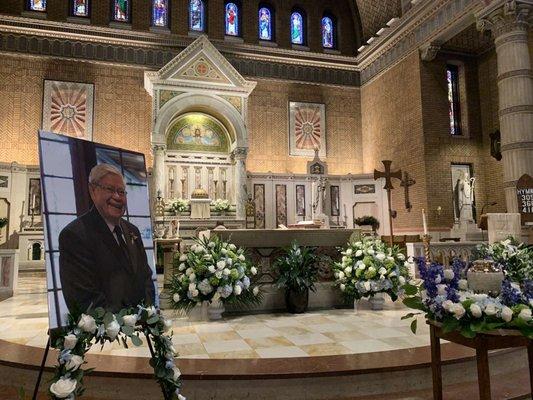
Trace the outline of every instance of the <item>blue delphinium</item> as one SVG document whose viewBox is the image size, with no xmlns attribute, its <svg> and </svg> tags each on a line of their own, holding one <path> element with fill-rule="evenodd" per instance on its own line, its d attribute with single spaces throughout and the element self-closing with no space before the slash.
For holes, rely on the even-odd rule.
<svg viewBox="0 0 533 400">
<path fill-rule="evenodd" d="M 523 297 L 524 295 L 526 301 L 528 302 L 532 300 L 533 300 L 533 280 L 525 280 L 523 284 Z"/>
<path fill-rule="evenodd" d="M 522 299 L 522 295 L 521 291 L 512 285 L 510 279 L 505 279 L 501 285 L 501 291 L 500 296 L 504 304 L 510 307 L 521 303 Z"/>
</svg>

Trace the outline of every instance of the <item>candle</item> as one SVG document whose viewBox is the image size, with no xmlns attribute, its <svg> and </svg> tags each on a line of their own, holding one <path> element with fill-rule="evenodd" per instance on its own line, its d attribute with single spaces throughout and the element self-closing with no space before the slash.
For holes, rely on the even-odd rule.
<svg viewBox="0 0 533 400">
<path fill-rule="evenodd" d="M 36 195 L 34 194 L 33 193 L 31 207 L 33 211 L 35 209 L 36 201 Z"/>
<path fill-rule="evenodd" d="M 426 213 L 424 209 L 422 209 L 423 227 L 423 229 L 424 235 L 428 235 L 427 220 Z"/>
</svg>

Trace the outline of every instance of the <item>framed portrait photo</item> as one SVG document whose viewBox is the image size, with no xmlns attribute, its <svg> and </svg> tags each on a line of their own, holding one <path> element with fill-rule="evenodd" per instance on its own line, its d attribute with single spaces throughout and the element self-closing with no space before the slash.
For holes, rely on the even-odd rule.
<svg viewBox="0 0 533 400">
<path fill-rule="evenodd" d="M 319 156 L 322 158 L 326 157 L 326 140 L 325 105 L 317 103 L 289 102 L 289 155 L 296 156 L 313 157 L 315 153 L 315 149 L 319 149 Z"/>
<path fill-rule="evenodd" d="M 50 132 L 57 133 L 72 137 L 91 141 L 93 138 L 93 118 L 94 84 L 71 82 L 44 80 L 42 130 Z"/>
</svg>

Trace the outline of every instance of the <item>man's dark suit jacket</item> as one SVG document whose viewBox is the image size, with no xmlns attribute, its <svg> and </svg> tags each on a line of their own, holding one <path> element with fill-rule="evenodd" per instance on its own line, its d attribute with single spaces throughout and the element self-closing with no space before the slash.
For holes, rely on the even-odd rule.
<svg viewBox="0 0 533 400">
<path fill-rule="evenodd" d="M 146 305 L 154 304 L 155 289 L 140 233 L 136 226 L 122 219 L 120 223 L 128 249 L 129 257 L 125 255 L 108 226 L 94 206 L 90 211 L 68 224 L 61 232 L 59 236 L 59 246 L 60 254 L 59 258 L 61 285 L 66 303 L 70 311 L 76 306 L 84 312 L 91 304 L 95 307 L 102 307 L 112 312 L 116 312 L 128 306 L 136 306 L 142 302 Z"/>
</svg>

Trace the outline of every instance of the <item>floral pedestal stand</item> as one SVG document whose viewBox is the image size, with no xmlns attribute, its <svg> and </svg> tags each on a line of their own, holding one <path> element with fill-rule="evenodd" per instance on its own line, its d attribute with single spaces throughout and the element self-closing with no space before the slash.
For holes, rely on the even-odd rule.
<svg viewBox="0 0 533 400">
<path fill-rule="evenodd" d="M 224 304 L 219 300 L 215 300 L 210 303 L 210 304 L 208 308 L 208 314 L 209 320 L 218 320 L 222 319 L 222 314 L 225 310 Z"/>
<path fill-rule="evenodd" d="M 482 334 L 478 334 L 473 338 L 466 338 L 456 331 L 444 333 L 438 323 L 428 321 L 430 328 L 431 350 L 431 358 L 433 385 L 433 400 L 442 400 L 442 381 L 440 339 L 447 340 L 476 350 L 478 381 L 480 400 L 491 400 L 490 378 L 488 350 L 501 349 L 515 347 L 527 347 L 530 373 L 530 386 L 533 393 L 533 341 L 524 336 L 518 331 L 504 329 Z"/>
<path fill-rule="evenodd" d="M 377 293 L 370 297 L 369 301 L 371 305 L 371 309 L 375 311 L 383 310 L 383 308 L 385 301 L 383 294 L 384 293 Z"/>
</svg>

